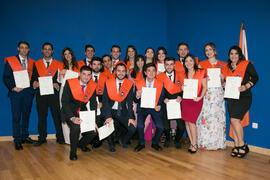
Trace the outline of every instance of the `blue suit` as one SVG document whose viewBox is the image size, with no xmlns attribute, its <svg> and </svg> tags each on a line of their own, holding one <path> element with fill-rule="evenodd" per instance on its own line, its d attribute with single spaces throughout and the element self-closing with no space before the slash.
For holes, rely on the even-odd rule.
<svg viewBox="0 0 270 180">
<path fill-rule="evenodd" d="M 32 87 L 26 88 L 19 92 L 12 91 L 13 88 L 16 87 L 12 69 L 8 62 L 7 63 L 6 61 L 3 75 L 3 79 L 4 83 L 8 89 L 8 98 L 9 96 L 11 102 L 12 120 L 13 134 L 14 142 L 17 143 L 23 142 L 29 135 L 28 129 L 29 125 L 30 113 L 31 113 L 32 103 L 35 92 L 33 88 Z M 19 61 L 20 63 L 19 57 L 20 56 L 16 56 Z"/>
</svg>

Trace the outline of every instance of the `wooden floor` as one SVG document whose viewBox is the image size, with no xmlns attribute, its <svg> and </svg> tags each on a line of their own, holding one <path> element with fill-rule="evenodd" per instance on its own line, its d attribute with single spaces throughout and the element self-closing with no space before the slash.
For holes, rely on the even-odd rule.
<svg viewBox="0 0 270 180">
<path fill-rule="evenodd" d="M 173 179 L 239 179 L 249 179 L 253 180 L 266 179 L 270 180 L 270 166 L 269 161 L 270 157 L 251 152 L 248 155 L 245 159 L 239 159 L 230 157 L 231 147 L 225 150 L 213 151 L 200 151 L 193 155 L 189 154 L 186 149 L 176 150 L 173 146 L 160 152 L 156 152 L 150 148 L 149 142 L 147 148 L 138 153 L 133 152 L 133 148 L 137 142 L 133 142 L 133 146 L 127 150 L 123 150 L 120 146 L 116 146 L 117 152 L 114 154 L 109 154 L 107 142 L 103 143 L 103 146 L 86 153 L 78 150 L 78 160 L 74 162 L 69 160 L 69 145 L 60 145 L 55 143 L 55 140 L 50 140 L 45 144 L 40 147 L 35 147 L 32 145 L 24 145 L 24 151 L 15 151 L 14 146 L 12 142 L 0 142 L 0 180 L 16 179 L 20 180 L 25 179 L 61 179 L 65 180 L 70 179 L 92 179 L 96 180 L 107 179 L 127 179 L 149 179 L 153 180 L 158 179 L 164 180 Z"/>
</svg>

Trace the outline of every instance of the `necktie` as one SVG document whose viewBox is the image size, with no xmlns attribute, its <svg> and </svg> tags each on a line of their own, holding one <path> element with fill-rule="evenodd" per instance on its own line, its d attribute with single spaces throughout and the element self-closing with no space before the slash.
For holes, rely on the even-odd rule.
<svg viewBox="0 0 270 180">
<path fill-rule="evenodd" d="M 81 85 L 82 91 L 84 94 L 85 86 L 85 85 Z"/>
<path fill-rule="evenodd" d="M 151 88 L 151 84 L 149 82 L 148 84 L 148 88 Z"/>
<path fill-rule="evenodd" d="M 170 80 L 172 80 L 171 77 L 172 79 L 172 75 L 169 75 Z"/>
<path fill-rule="evenodd" d="M 94 75 L 95 81 L 97 84 L 98 80 L 98 76 Z"/>
<path fill-rule="evenodd" d="M 26 70 L 26 66 L 25 59 L 22 59 L 22 65 L 24 70 Z"/>
<path fill-rule="evenodd" d="M 117 115 L 118 116 L 120 116 L 121 112 L 121 102 L 118 102 Z M 120 91 L 120 90 L 122 83 L 119 83 L 118 94 Z"/>
<path fill-rule="evenodd" d="M 50 64 L 51 63 L 47 61 L 46 64 L 47 62 L 47 67 L 45 68 L 49 69 L 48 68 Z"/>
<path fill-rule="evenodd" d="M 91 61 L 89 60 L 87 60 L 87 64 L 89 65 L 86 66 L 90 66 L 91 65 Z"/>
</svg>

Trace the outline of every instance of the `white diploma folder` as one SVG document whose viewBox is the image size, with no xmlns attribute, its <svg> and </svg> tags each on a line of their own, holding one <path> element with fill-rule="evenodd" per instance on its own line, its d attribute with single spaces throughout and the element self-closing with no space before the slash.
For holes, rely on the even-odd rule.
<svg viewBox="0 0 270 180">
<path fill-rule="evenodd" d="M 158 63 L 158 71 L 160 72 L 164 72 L 165 70 L 164 64 L 160 63 Z"/>
<path fill-rule="evenodd" d="M 101 111 L 99 107 L 98 106 L 99 103 L 98 96 L 96 96 L 97 106 L 97 116 L 101 114 Z"/>
<path fill-rule="evenodd" d="M 240 77 L 227 77 L 226 79 L 226 83 L 224 95 L 224 98 L 237 99 L 239 99 L 240 93 L 239 88 L 241 85 L 242 78 Z"/>
<path fill-rule="evenodd" d="M 152 88 L 142 87 L 141 102 L 141 103 L 140 107 L 143 108 L 155 108 L 156 92 L 156 88 Z"/>
<path fill-rule="evenodd" d="M 98 129 L 99 139 L 100 140 L 101 140 L 107 137 L 111 134 L 113 133 L 114 129 L 114 123 L 112 119 L 108 125 L 106 124 Z"/>
<path fill-rule="evenodd" d="M 30 83 L 28 74 L 27 70 L 23 70 L 21 71 L 17 71 L 13 72 L 15 83 L 17 88 L 26 88 L 30 87 Z"/>
<path fill-rule="evenodd" d="M 95 130 L 95 111 L 80 111 L 79 114 L 80 119 L 82 119 L 82 121 L 80 125 L 80 127 L 81 133 L 82 133 Z"/>
<path fill-rule="evenodd" d="M 179 102 L 176 102 L 176 99 L 172 99 L 168 101 L 166 105 L 167 107 L 167 116 L 169 120 L 172 119 L 180 119 L 181 117 L 181 106 Z"/>
<path fill-rule="evenodd" d="M 220 72 L 220 68 L 208 68 L 207 70 L 207 74 L 209 78 L 207 83 L 207 87 L 211 88 L 214 87 L 221 87 Z"/>
<path fill-rule="evenodd" d="M 197 97 L 198 85 L 198 79 L 184 79 L 184 84 L 183 95 L 183 99 L 195 99 L 193 98 Z"/>
<path fill-rule="evenodd" d="M 50 76 L 47 76 L 43 77 L 38 77 L 39 84 L 40 94 L 41 96 L 46 95 L 54 94 L 53 83 L 52 77 Z"/>
</svg>

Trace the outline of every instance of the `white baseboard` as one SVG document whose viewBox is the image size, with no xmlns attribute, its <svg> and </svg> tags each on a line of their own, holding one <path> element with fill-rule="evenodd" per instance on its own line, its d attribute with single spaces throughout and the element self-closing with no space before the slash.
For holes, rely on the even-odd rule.
<svg viewBox="0 0 270 180">
<path fill-rule="evenodd" d="M 13 141 L 13 137 L 11 136 L 0 136 L 0 142 L 3 141 Z M 56 138 L 55 134 L 48 134 L 46 139 L 56 139 Z M 38 139 L 38 135 L 30 135 L 30 136 L 33 140 L 37 140 Z"/>
</svg>

